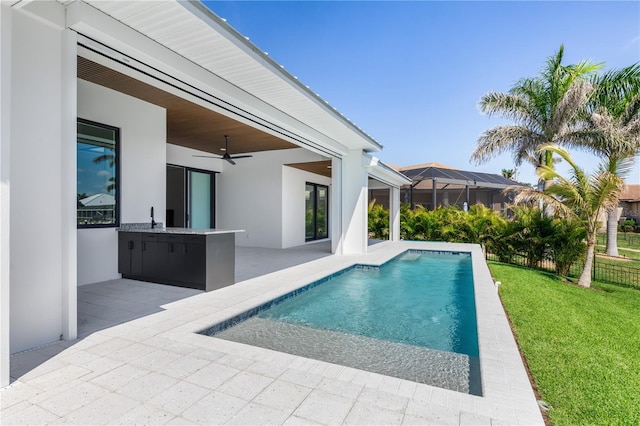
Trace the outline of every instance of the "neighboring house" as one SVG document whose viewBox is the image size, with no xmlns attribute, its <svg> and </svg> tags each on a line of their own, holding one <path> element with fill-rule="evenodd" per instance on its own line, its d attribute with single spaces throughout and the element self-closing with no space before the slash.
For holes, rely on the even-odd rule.
<svg viewBox="0 0 640 426">
<path fill-rule="evenodd" d="M 634 220 L 640 224 L 640 184 L 626 184 L 619 198 L 617 212 L 618 216 L 617 217 L 619 225 L 625 220 Z M 599 213 L 598 221 L 600 226 L 599 228 L 599 232 L 606 232 L 608 215 L 605 211 Z"/>
<path fill-rule="evenodd" d="M 625 186 L 623 191 L 619 198 L 619 211 L 621 219 L 631 219 L 635 220 L 637 224 L 640 224 L 640 184 L 630 184 Z"/>
<path fill-rule="evenodd" d="M 77 219 L 78 225 L 86 225 L 107 224 L 115 222 L 116 216 L 116 200 L 114 196 L 104 193 L 100 193 L 79 200 L 79 204 L 77 212 Z"/>
<path fill-rule="evenodd" d="M 117 278 L 117 225 L 150 222 L 150 208 L 155 208 L 155 221 L 180 226 L 204 226 L 247 230 L 236 239 L 238 245 L 285 249 L 318 239 L 330 239 L 333 254 L 361 253 L 367 250 L 367 183 L 372 180 L 387 188 L 391 205 L 391 239 L 399 239 L 399 188 L 410 180 L 371 156 L 382 149 L 381 145 L 339 113 L 199 2 L 165 1 L 3 1 L 0 5 L 0 386 L 9 382 L 9 354 L 57 340 L 77 338 L 77 286 Z M 77 223 L 84 209 L 108 206 L 112 216 Z M 223 154 L 251 156 L 235 160 L 236 166 L 219 157 Z"/>
<path fill-rule="evenodd" d="M 438 163 L 426 163 L 417 165 L 402 167 L 393 167 L 411 180 L 411 184 L 403 185 L 401 189 L 401 202 L 413 205 L 420 205 L 429 210 L 439 207 L 456 206 L 462 209 L 465 205 L 482 204 L 498 211 L 504 211 L 505 205 L 512 201 L 502 192 L 507 186 L 520 185 L 518 182 L 505 178 L 501 175 L 459 170 L 449 166 Z M 375 199 L 386 207 L 388 206 L 386 194 L 387 190 L 383 188 L 370 189 L 369 199 Z"/>
</svg>

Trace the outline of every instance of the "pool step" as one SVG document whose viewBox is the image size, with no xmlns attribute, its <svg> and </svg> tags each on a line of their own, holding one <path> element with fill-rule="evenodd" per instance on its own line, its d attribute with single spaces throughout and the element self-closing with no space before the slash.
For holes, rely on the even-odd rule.
<svg viewBox="0 0 640 426">
<path fill-rule="evenodd" d="M 435 350 L 427 348 L 333 331 L 319 329 L 256 317 L 254 317 L 214 335 L 214 337 L 243 343 L 363 370 L 476 395 L 481 395 L 479 364 L 478 358 L 456 353 Z"/>
</svg>

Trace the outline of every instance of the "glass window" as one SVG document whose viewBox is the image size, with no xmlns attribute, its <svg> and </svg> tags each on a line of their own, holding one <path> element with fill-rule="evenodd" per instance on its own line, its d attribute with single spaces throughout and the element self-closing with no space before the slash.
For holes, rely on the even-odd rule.
<svg viewBox="0 0 640 426">
<path fill-rule="evenodd" d="M 328 214 L 328 186 L 311 183 L 306 183 L 305 194 L 305 240 L 309 241 L 328 238 L 328 225 L 329 221 Z"/>
<path fill-rule="evenodd" d="M 108 126 L 79 119 L 77 125 L 77 221 L 78 227 L 109 227 L 118 226 L 119 222 L 118 189 L 118 145 L 119 133 L 118 129 Z"/>
</svg>

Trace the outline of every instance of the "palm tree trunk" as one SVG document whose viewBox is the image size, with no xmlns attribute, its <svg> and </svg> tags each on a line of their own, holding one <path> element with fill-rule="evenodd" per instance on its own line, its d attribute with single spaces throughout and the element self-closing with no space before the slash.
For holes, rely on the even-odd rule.
<svg viewBox="0 0 640 426">
<path fill-rule="evenodd" d="M 606 231 L 607 232 L 606 245 L 606 254 L 610 256 L 619 256 L 617 244 L 617 223 L 618 213 L 617 208 L 613 210 L 608 212 Z"/>
<path fill-rule="evenodd" d="M 549 151 L 544 151 L 543 154 L 543 159 L 542 164 L 551 169 L 554 169 L 553 158 L 553 152 Z M 549 180 L 545 180 L 544 183 L 544 188 L 545 192 L 553 183 L 553 180 L 551 179 Z"/>
<path fill-rule="evenodd" d="M 587 252 L 585 261 L 584 268 L 579 278 L 578 285 L 589 288 L 591 285 L 591 270 L 593 265 L 593 261 L 595 250 L 595 231 L 593 235 L 588 236 Z"/>
</svg>

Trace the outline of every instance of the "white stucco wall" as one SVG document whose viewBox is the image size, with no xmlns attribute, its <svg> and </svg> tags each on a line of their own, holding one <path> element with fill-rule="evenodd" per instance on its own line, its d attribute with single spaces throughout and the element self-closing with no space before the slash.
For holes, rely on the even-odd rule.
<svg viewBox="0 0 640 426">
<path fill-rule="evenodd" d="M 10 382 L 10 253 L 10 194 L 11 114 L 11 56 L 12 48 L 11 41 L 11 8 L 0 3 L 0 139 L 0 387 L 7 386 Z"/>
<path fill-rule="evenodd" d="M 197 169 L 219 172 L 223 171 L 223 161 L 216 158 L 212 158 L 194 157 L 194 155 L 212 155 L 209 153 L 171 144 L 166 144 L 166 160 L 167 164 L 177 165 Z"/>
<path fill-rule="evenodd" d="M 12 13 L 11 87 L 11 141 L 10 248 L 11 252 L 10 291 L 11 352 L 15 352 L 58 339 L 62 336 L 62 200 L 60 187 L 62 180 L 62 127 L 61 122 L 62 90 L 62 32 L 53 27 L 42 24 L 20 13 Z"/>
<path fill-rule="evenodd" d="M 150 222 L 150 207 L 154 207 L 155 221 L 165 222 L 167 149 L 166 144 L 166 113 L 165 109 L 118 92 L 78 79 L 78 117 L 114 127 L 120 128 L 120 222 L 126 223 Z M 117 265 L 117 234 L 113 228 L 98 229 L 78 229 L 78 284 L 83 285 L 118 278 Z"/>
<path fill-rule="evenodd" d="M 282 248 L 294 247 L 305 244 L 305 184 L 308 182 L 329 186 L 329 196 L 331 196 L 331 179 L 326 177 L 283 165 L 282 175 Z M 331 212 L 331 206 L 329 206 L 329 212 Z"/>
<path fill-rule="evenodd" d="M 292 149 L 254 153 L 252 158 L 238 160 L 236 166 L 225 164 L 223 171 L 218 177 L 218 194 L 217 199 L 218 227 L 228 229 L 243 229 L 247 232 L 236 235 L 236 244 L 242 246 L 283 248 L 283 211 L 289 207 L 283 203 L 283 164 L 324 160 L 322 156 L 300 148 Z M 303 204 L 299 215 L 304 218 L 304 181 L 301 177 L 303 188 L 301 195 Z M 300 244 L 304 243 L 304 227 L 302 227 L 302 240 Z"/>
</svg>

